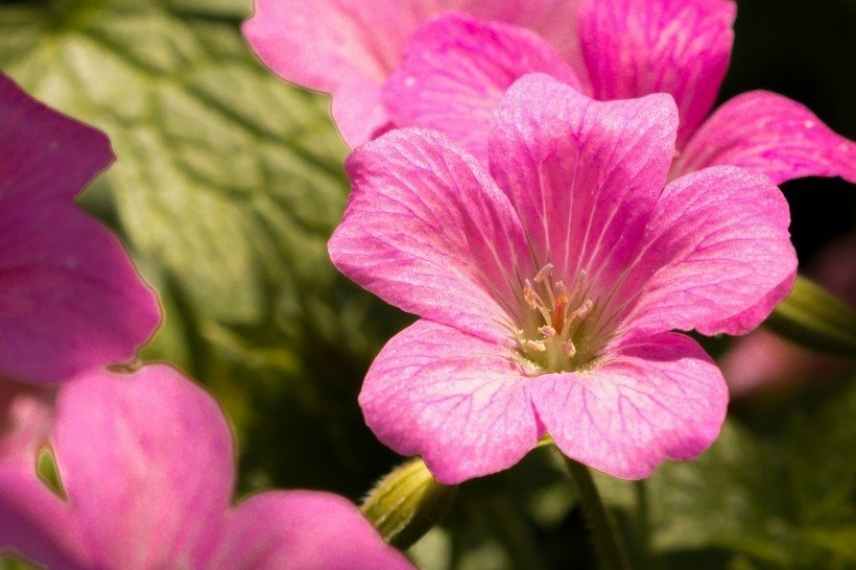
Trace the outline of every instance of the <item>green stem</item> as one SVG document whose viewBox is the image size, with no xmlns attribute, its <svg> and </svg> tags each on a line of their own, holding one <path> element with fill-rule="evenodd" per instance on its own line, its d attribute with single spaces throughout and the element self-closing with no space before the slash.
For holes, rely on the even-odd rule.
<svg viewBox="0 0 856 570">
<path fill-rule="evenodd" d="M 637 528 L 639 556 L 638 559 L 646 564 L 650 565 L 649 559 L 651 543 L 650 530 L 650 516 L 647 486 L 645 480 L 637 480 L 633 484 L 637 507 Z"/>
<path fill-rule="evenodd" d="M 616 529 L 601 499 L 590 472 L 587 467 L 569 458 L 565 458 L 569 473 L 577 485 L 580 501 L 590 529 L 595 547 L 602 564 L 604 570 L 630 570 L 631 566 Z"/>
</svg>

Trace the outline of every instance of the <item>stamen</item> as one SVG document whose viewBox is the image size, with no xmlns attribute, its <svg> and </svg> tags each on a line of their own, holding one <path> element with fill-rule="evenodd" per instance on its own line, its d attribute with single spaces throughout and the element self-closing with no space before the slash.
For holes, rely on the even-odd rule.
<svg viewBox="0 0 856 570">
<path fill-rule="evenodd" d="M 538 332 L 546 339 L 554 337 L 558 333 L 554 327 L 547 325 L 538 328 Z"/>
<path fill-rule="evenodd" d="M 544 341 L 526 340 L 525 343 L 526 348 L 533 350 L 537 352 L 546 352 L 547 348 Z"/>
<path fill-rule="evenodd" d="M 550 321 L 550 313 L 545 303 L 535 290 L 530 281 L 526 279 L 523 293 L 525 301 L 530 308 L 539 312 L 548 324 Z"/>
<path fill-rule="evenodd" d="M 563 345 L 563 348 L 567 357 L 573 359 L 577 352 L 576 346 L 572 340 L 568 339 Z"/>
<path fill-rule="evenodd" d="M 540 283 L 544 281 L 549 275 L 552 271 L 554 267 L 552 263 L 548 263 L 540 269 L 533 279 L 534 283 Z"/>
<path fill-rule="evenodd" d="M 571 313 L 570 318 L 572 320 L 578 320 L 583 319 L 589 315 L 593 308 L 594 304 L 591 298 L 588 298 L 575 310 Z"/>
</svg>

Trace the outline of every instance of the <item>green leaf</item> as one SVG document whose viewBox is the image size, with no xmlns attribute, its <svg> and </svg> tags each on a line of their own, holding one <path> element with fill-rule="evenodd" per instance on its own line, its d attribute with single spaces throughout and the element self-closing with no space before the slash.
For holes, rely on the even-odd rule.
<svg viewBox="0 0 856 570">
<path fill-rule="evenodd" d="M 856 467 L 851 452 L 856 446 L 856 384 L 851 382 L 837 385 L 828 393 L 803 394 L 784 408 L 778 408 L 761 421 L 763 428 L 733 419 L 729 420 L 716 443 L 696 461 L 664 464 L 648 481 L 650 513 L 654 549 L 663 557 L 689 554 L 710 549 L 738 553 L 744 559 L 734 558 L 734 564 L 750 567 L 832 569 L 849 567 L 843 561 L 853 561 L 852 539 L 856 517 Z M 629 510 L 635 507 L 629 484 L 603 476 L 597 480 L 601 491 L 613 504 Z M 760 410 L 753 407 L 751 413 L 757 421 Z"/>
<path fill-rule="evenodd" d="M 852 357 L 856 357 L 856 310 L 828 292 L 824 288 L 804 277 L 799 276 L 791 294 L 777 306 L 774 312 L 764 325 L 789 339 L 813 349 Z"/>
<path fill-rule="evenodd" d="M 109 134 L 119 159 L 105 176 L 112 189 L 122 227 L 139 253 L 164 265 L 209 318 L 231 323 L 258 323 L 270 308 L 268 293 L 296 295 L 293 289 L 302 279 L 331 282 L 333 274 L 326 260 L 324 243 L 340 212 L 347 189 L 340 168 L 345 149 L 329 120 L 327 101 L 285 85 L 254 60 L 236 27 L 248 3 L 220 0 L 159 2 L 152 0 L 115 0 L 108 2 L 54 2 L 0 7 L 0 65 L 37 97 L 71 115 L 101 128 Z"/>
</svg>

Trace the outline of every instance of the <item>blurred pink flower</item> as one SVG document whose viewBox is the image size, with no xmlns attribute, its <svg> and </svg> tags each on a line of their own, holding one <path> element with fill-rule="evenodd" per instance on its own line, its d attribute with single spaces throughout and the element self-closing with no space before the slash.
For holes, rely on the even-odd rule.
<svg viewBox="0 0 856 570">
<path fill-rule="evenodd" d="M 390 128 L 389 116 L 381 101 L 381 87 L 388 76 L 399 64 L 407 41 L 420 25 L 434 16 L 450 10 L 459 10 L 481 18 L 506 22 L 534 31 L 551 42 L 552 47 L 580 74 L 585 71 L 574 29 L 579 0 L 315 0 L 255 0 L 255 15 L 244 26 L 244 34 L 258 55 L 268 66 L 285 79 L 306 87 L 333 94 L 333 114 L 344 137 L 351 146 L 355 146 Z"/>
<path fill-rule="evenodd" d="M 764 329 L 758 329 L 747 336 L 737 340 L 734 346 L 721 360 L 721 365 L 732 396 L 736 397 L 777 390 L 804 382 L 820 383 L 827 379 L 856 373 L 856 366 L 851 358 L 827 355 L 800 346 Z M 856 259 L 856 233 L 834 243 L 825 250 L 806 272 L 840 298 L 856 307 L 856 264 L 852 260 Z"/>
<path fill-rule="evenodd" d="M 545 75 L 528 75 L 513 85 L 501 102 L 489 141 L 490 171 L 439 133 L 417 129 L 396 130 L 356 150 L 346 165 L 354 187 L 343 221 L 328 244 L 332 260 L 343 273 L 384 300 L 423 318 L 387 343 L 369 371 L 359 400 L 368 425 L 382 441 L 403 455 L 421 454 L 440 482 L 455 483 L 514 465 L 548 433 L 566 455 L 622 479 L 646 477 L 663 459 L 691 459 L 709 446 L 720 430 L 727 406 L 727 391 L 720 372 L 694 340 L 673 330 L 742 334 L 760 323 L 789 289 L 796 272 L 796 257 L 789 240 L 789 211 L 781 192 L 765 177 L 734 167 L 712 167 L 667 183 L 678 127 L 678 111 L 671 96 L 662 94 L 629 101 L 597 102 Z"/>
<path fill-rule="evenodd" d="M 244 27 L 245 35 L 265 63 L 286 80 L 334 94 L 333 113 L 348 143 L 355 146 L 392 127 L 418 126 L 440 130 L 481 158 L 485 157 L 491 116 L 504 91 L 518 78 L 529 72 L 545 72 L 601 100 L 630 98 L 658 92 L 671 93 L 678 105 L 681 119 L 673 177 L 713 165 L 736 165 L 766 174 L 777 183 L 804 176 L 839 176 L 856 183 L 856 145 L 831 131 L 803 105 L 764 90 L 751 92 L 728 101 L 706 121 L 730 62 L 736 4 L 730 0 L 584 0 L 513 2 L 482 0 L 369 0 L 358 2 L 346 0 L 256 0 L 256 14 Z"/>
<path fill-rule="evenodd" d="M 159 307 L 153 292 L 141 281 L 118 240 L 96 221 L 80 211 L 73 201 L 82 188 L 114 159 L 107 139 L 102 133 L 63 116 L 30 98 L 10 80 L 0 75 L 0 255 L 0 378 L 32 383 L 53 383 L 67 380 L 85 370 L 133 358 L 138 347 L 153 333 L 159 321 Z"/>
<path fill-rule="evenodd" d="M 148 366 L 127 378 L 104 371 L 92 372 L 58 390 L 57 415 L 50 442 L 58 468 L 65 499 L 54 494 L 33 474 L 0 465 L 0 551 L 16 553 L 55 570 L 159 570 L 165 568 L 251 570 L 313 570 L 412 569 L 404 557 L 386 544 L 352 504 L 340 497 L 326 493 L 303 491 L 262 493 L 231 508 L 234 452 L 229 428 L 214 399 L 168 366 Z"/>
</svg>

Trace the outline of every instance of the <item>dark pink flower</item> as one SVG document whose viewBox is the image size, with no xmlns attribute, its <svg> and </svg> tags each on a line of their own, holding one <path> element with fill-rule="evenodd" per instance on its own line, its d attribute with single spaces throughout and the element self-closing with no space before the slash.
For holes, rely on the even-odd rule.
<svg viewBox="0 0 856 570">
<path fill-rule="evenodd" d="M 0 464 L 0 551 L 11 551 L 54 570 L 141 570 L 180 569 L 313 570 L 412 569 L 404 557 L 386 544 L 352 504 L 340 497 L 326 493 L 303 491 L 262 493 L 231 508 L 234 451 L 228 426 L 216 402 L 195 385 L 167 366 L 147 366 L 128 378 L 106 372 L 93 372 L 59 389 L 57 415 L 50 441 L 66 498 L 53 494 L 34 474 Z"/>
<path fill-rule="evenodd" d="M 153 292 L 141 281 L 118 240 L 109 231 L 78 209 L 73 199 L 94 176 L 114 160 L 108 139 L 100 132 L 61 115 L 30 98 L 5 76 L 0 77 L 0 269 L 0 377 L 31 383 L 62 382 L 87 369 L 131 359 L 156 328 L 159 321 L 159 308 Z"/>
<path fill-rule="evenodd" d="M 370 368 L 359 400 L 368 424 L 381 440 L 401 454 L 420 454 L 441 483 L 455 483 L 512 466 L 549 433 L 565 455 L 623 479 L 646 477 L 663 459 L 691 459 L 709 446 L 719 432 L 727 407 L 727 390 L 719 370 L 692 338 L 671 331 L 696 329 L 704 334 L 745 333 L 763 320 L 790 287 L 796 272 L 796 257 L 789 240 L 789 210 L 781 193 L 766 177 L 733 167 L 710 167 L 667 183 L 678 129 L 678 111 L 670 95 L 660 94 L 629 101 L 597 102 L 544 75 L 528 75 L 516 83 L 503 98 L 488 142 L 489 170 L 438 132 L 415 129 L 396 130 L 356 150 L 346 165 L 354 187 L 343 221 L 328 244 L 332 260 L 350 278 L 390 303 L 423 318 L 390 341 Z"/>
<path fill-rule="evenodd" d="M 504 92 L 516 79 L 529 72 L 545 72 L 601 100 L 630 98 L 658 92 L 671 93 L 678 105 L 681 119 L 673 177 L 716 164 L 736 165 L 766 174 L 777 183 L 803 176 L 840 176 L 856 182 L 856 145 L 831 131 L 803 105 L 772 93 L 757 90 L 732 99 L 708 118 L 729 63 L 737 4 L 730 0 L 591 0 L 508 2 L 493 1 L 381 0 L 326 0 L 308 3 L 296 0 L 257 0 L 255 17 L 245 25 L 245 34 L 262 59 L 284 79 L 334 94 L 334 115 L 349 144 L 356 145 L 391 127 L 417 126 L 441 130 L 484 160 L 492 112 Z"/>
</svg>

